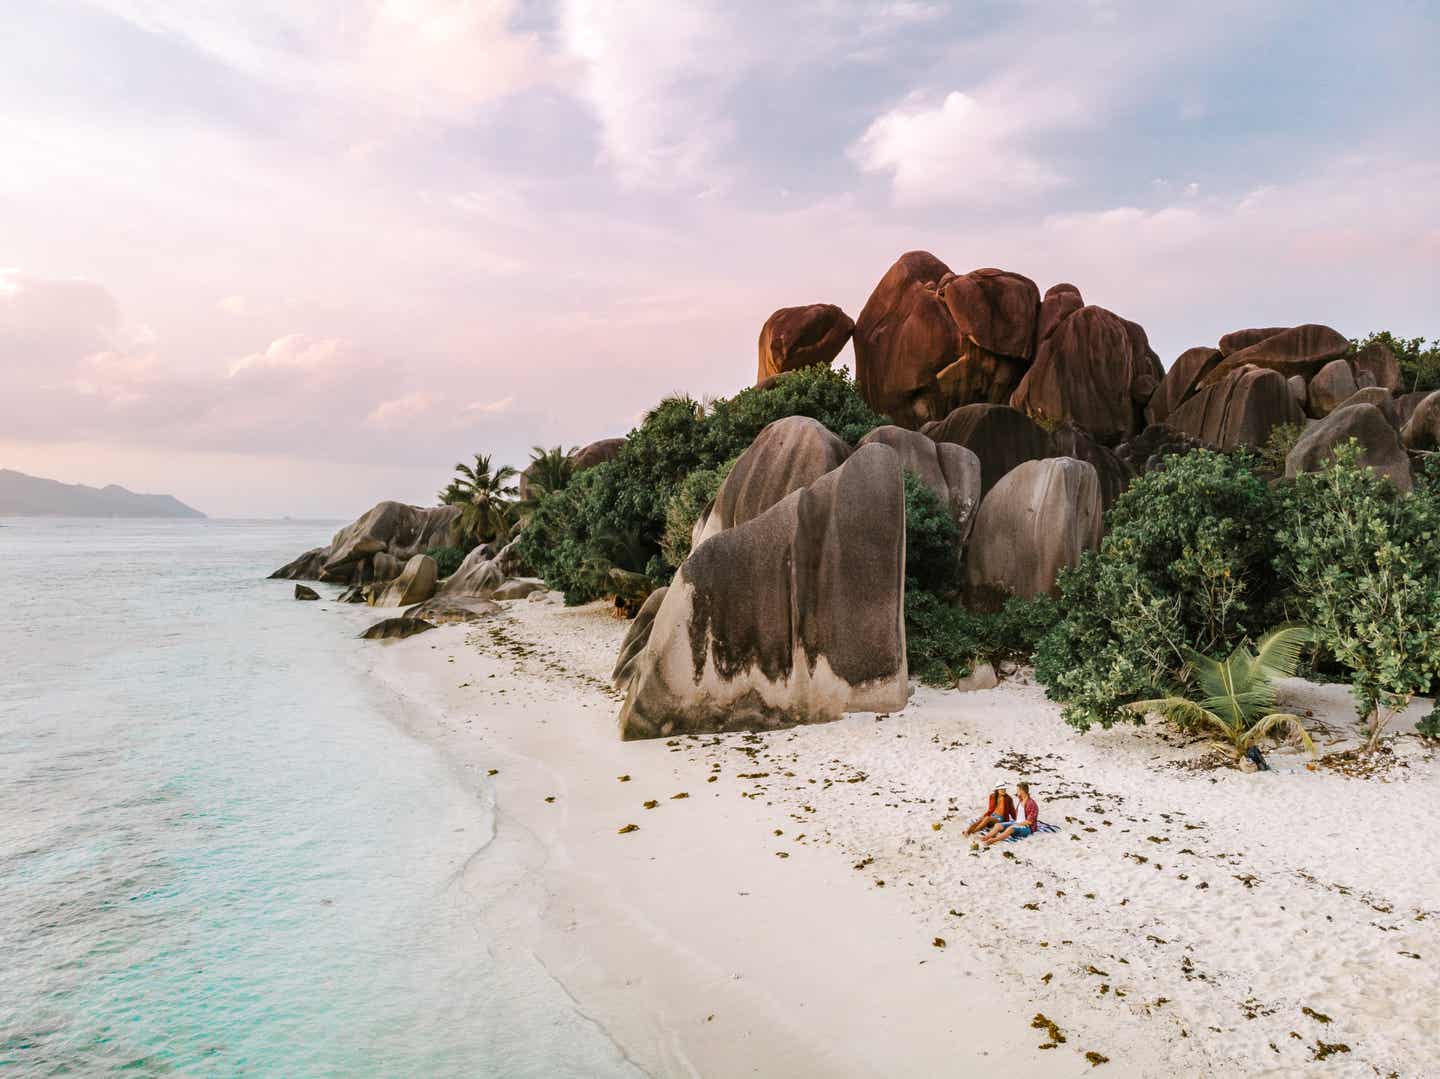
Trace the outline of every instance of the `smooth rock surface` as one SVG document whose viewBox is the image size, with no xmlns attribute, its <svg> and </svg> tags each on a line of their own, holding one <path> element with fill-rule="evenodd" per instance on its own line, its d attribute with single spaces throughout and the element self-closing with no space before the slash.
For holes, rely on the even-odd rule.
<svg viewBox="0 0 1440 1079">
<path fill-rule="evenodd" d="M 1354 377 L 1354 373 L 1347 360 L 1337 359 L 1328 363 L 1308 380 L 1307 412 L 1313 417 L 1319 419 L 1327 416 L 1352 396 L 1359 388 Z"/>
<path fill-rule="evenodd" d="M 1419 401 L 1412 405 L 1411 413 L 1401 430 L 1401 442 L 1406 449 L 1413 451 L 1434 451 L 1440 448 L 1440 391 L 1435 391 L 1426 395 Z"/>
<path fill-rule="evenodd" d="M 294 599 L 304 601 L 315 601 L 321 598 L 319 594 L 313 589 L 307 586 L 301 584 L 297 584 L 294 589 Z"/>
<path fill-rule="evenodd" d="M 1031 597 L 1054 590 L 1059 571 L 1078 562 L 1083 551 L 1096 547 L 1101 539 L 1103 511 L 1098 477 L 1093 465 L 1070 458 L 1053 458 L 1022 463 L 1000 480 L 982 501 L 967 552 L 965 577 L 967 604 L 985 609 L 998 607 L 1007 596 Z"/>
<path fill-rule="evenodd" d="M 903 469 L 912 472 L 933 491 L 949 509 L 960 530 L 962 543 L 968 537 L 981 496 L 981 465 L 977 456 L 964 446 L 947 442 L 937 442 L 923 434 L 892 425 L 887 425 L 874 429 L 858 443 L 857 450 L 874 442 L 888 446 L 899 455 Z"/>
<path fill-rule="evenodd" d="M 803 416 L 790 416 L 775 421 L 766 426 L 737 460 L 717 492 L 713 504 L 698 523 L 693 536 L 696 546 L 718 533 L 759 516 L 794 491 L 809 485 L 821 476 L 840 466 L 851 455 L 850 447 L 817 420 Z"/>
<path fill-rule="evenodd" d="M 899 456 L 886 445 L 872 444 L 856 451 L 843 465 L 792 493 L 756 518 L 716 534 L 694 550 L 668 588 L 652 593 L 642 606 L 616 660 L 615 684 L 627 694 L 619 725 L 623 739 L 661 737 L 678 733 L 762 729 L 828 720 L 854 710 L 889 711 L 903 707 L 908 695 L 903 608 L 905 531 L 902 474 Z"/>
<path fill-rule="evenodd" d="M 506 576 L 496 561 L 488 557 L 484 548 L 476 548 L 467 555 L 455 572 L 445 579 L 438 588 L 438 594 L 449 597 L 464 596 L 488 598 L 505 582 Z"/>
<path fill-rule="evenodd" d="M 435 628 L 434 624 L 423 619 L 404 616 L 399 616 L 385 619 L 374 624 L 360 634 L 360 638 L 369 640 L 386 639 L 404 639 Z"/>
<path fill-rule="evenodd" d="M 774 376 L 813 365 L 829 366 L 853 335 L 854 323 L 842 309 L 832 304 L 813 304 L 806 306 L 783 308 L 776 311 L 767 319 L 761 331 L 758 344 L 757 385 Z"/>
<path fill-rule="evenodd" d="M 417 554 L 407 561 L 403 570 L 379 595 L 374 605 L 378 607 L 397 607 L 410 606 L 427 600 L 435 594 L 438 576 L 438 568 L 434 559 L 424 554 Z"/>
<path fill-rule="evenodd" d="M 1327 418 L 1308 427 L 1286 457 L 1285 476 L 1292 478 L 1301 473 L 1322 470 L 1331 457 L 1335 448 L 1353 438 L 1362 446 L 1361 462 L 1388 477 L 1401 491 L 1411 490 L 1412 478 L 1408 457 L 1394 428 L 1379 409 L 1373 405 L 1361 403 L 1340 407 Z"/>
<path fill-rule="evenodd" d="M 1149 424 L 1161 423 L 1195 391 L 1196 385 L 1223 356 L 1218 349 L 1207 347 L 1197 347 L 1186 350 L 1172 364 L 1146 406 L 1145 415 Z"/>
<path fill-rule="evenodd" d="M 1275 371 L 1253 367 L 1235 369 L 1221 382 L 1204 387 L 1172 413 L 1166 421 L 1168 426 L 1217 449 L 1228 450 L 1243 446 L 1258 448 L 1264 445 L 1274 427 L 1282 423 L 1303 424 L 1305 416 L 1295 401 L 1285 377 Z"/>
<path fill-rule="evenodd" d="M 415 606 L 406 612 L 404 617 L 413 620 L 420 620 L 436 625 L 477 621 L 500 612 L 503 608 L 497 603 L 491 600 L 461 597 L 442 597 L 436 596 Z"/>
<path fill-rule="evenodd" d="M 1307 324 L 1280 330 L 1252 341 L 1250 336 L 1268 332 L 1259 330 L 1239 331 L 1221 339 L 1221 350 L 1226 355 L 1200 382 L 1200 388 L 1215 384 L 1225 379 L 1235 370 L 1247 364 L 1277 372 L 1287 378 L 1293 375 L 1312 376 L 1326 364 L 1345 355 L 1350 347 L 1347 339 L 1329 326 Z M 1241 341 L 1251 342 L 1242 347 L 1234 347 Z"/>
<path fill-rule="evenodd" d="M 937 442 L 954 443 L 970 449 L 980 461 L 982 482 L 981 497 L 1009 471 L 1024 461 L 1054 456 L 1055 448 L 1052 435 L 1021 412 L 1004 405 L 972 404 L 955 409 L 942 420 L 924 425 L 921 432 Z"/>
</svg>

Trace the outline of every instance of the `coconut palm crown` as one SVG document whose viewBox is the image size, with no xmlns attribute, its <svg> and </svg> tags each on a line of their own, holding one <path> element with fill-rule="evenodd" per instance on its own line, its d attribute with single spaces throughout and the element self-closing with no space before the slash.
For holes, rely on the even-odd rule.
<svg viewBox="0 0 1440 1079">
<path fill-rule="evenodd" d="M 515 486 L 509 482 L 517 477 L 517 471 L 511 466 L 493 466 L 491 455 L 475 454 L 473 467 L 462 462 L 455 465 L 456 475 L 438 497 L 442 504 L 461 506 L 461 514 L 454 527 L 457 539 L 484 542 L 506 538 L 514 523 L 513 498 L 516 492 Z"/>
<path fill-rule="evenodd" d="M 1283 730 L 1313 754 L 1316 748 L 1298 715 L 1276 711 L 1277 699 L 1274 679 L 1295 676 L 1302 646 L 1312 640 L 1312 631 L 1306 626 L 1286 625 L 1273 630 L 1258 641 L 1253 652 L 1243 641 L 1224 660 L 1217 660 L 1192 649 L 1183 648 L 1190 674 L 1202 695 L 1198 700 L 1175 696 L 1133 702 L 1126 707 L 1139 714 L 1157 713 L 1187 729 L 1209 728 L 1224 738 L 1213 745 L 1239 759 L 1269 733 Z"/>
</svg>

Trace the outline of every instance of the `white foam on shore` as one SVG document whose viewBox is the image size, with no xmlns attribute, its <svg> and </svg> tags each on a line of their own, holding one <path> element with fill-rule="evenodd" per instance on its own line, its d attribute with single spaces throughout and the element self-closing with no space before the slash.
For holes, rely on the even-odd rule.
<svg viewBox="0 0 1440 1079">
<path fill-rule="evenodd" d="M 380 645 L 375 674 L 422 709 L 429 734 L 469 773 L 495 786 L 497 838 L 465 871 L 485 897 L 478 912 L 509 946 L 530 950 L 631 1060 L 652 1074 L 965 1074 L 991 1064 L 1017 1075 L 1088 1075 L 1087 1051 L 1109 1057 L 1111 1074 L 1287 1074 L 1305 1065 L 1340 1074 L 1440 1072 L 1440 1002 L 1432 967 L 1440 952 L 1440 864 L 1425 836 L 1440 807 L 1436 755 L 1408 734 L 1396 742 L 1397 763 L 1382 778 L 1356 779 L 1306 767 L 1291 750 L 1271 753 L 1272 773 L 1187 768 L 1205 751 L 1155 727 L 1076 735 L 1036 687 L 1008 682 L 995 691 L 964 694 L 919 690 L 903 713 L 768 733 L 621 743 L 613 733 L 620 700 L 604 683 L 626 627 L 599 609 L 516 602 L 494 621 Z M 976 855 L 960 833 L 993 781 L 1027 776 L 1057 833 Z M 1290 684 L 1286 703 L 1314 711 L 1332 751 L 1355 724 L 1346 688 Z M 1049 1050 L 1030 1020 L 1040 1011 L 1062 1027 L 1068 1041 Z M 1322 1042 L 1349 1046 L 1312 1066 Z M 1429 706 L 1415 705 L 1401 731 Z"/>
</svg>

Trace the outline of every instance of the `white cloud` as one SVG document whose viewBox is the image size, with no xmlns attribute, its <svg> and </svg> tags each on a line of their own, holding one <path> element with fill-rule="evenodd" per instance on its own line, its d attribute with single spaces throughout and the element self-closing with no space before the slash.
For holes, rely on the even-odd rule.
<svg viewBox="0 0 1440 1079">
<path fill-rule="evenodd" d="M 850 149 L 850 155 L 863 171 L 890 174 L 895 202 L 909 206 L 953 203 L 990 204 L 1013 201 L 1060 185 L 1065 178 L 1025 146 L 1028 125 L 1024 113 L 1011 105 L 996 105 L 959 91 L 952 91 L 937 105 L 915 96 L 877 118 Z M 1045 116 L 1047 122 L 1055 122 L 1054 113 Z"/>
<path fill-rule="evenodd" d="M 668 188 L 715 185 L 718 153 L 732 135 L 724 108 L 724 94 L 741 76 L 753 53 L 737 41 L 719 6 L 703 0 L 672 4 L 637 4 L 616 0 L 563 0 L 560 19 L 561 37 L 566 50 L 582 67 L 581 91 L 600 121 L 604 155 L 623 184 L 639 187 Z"/>
<path fill-rule="evenodd" d="M 153 32 L 179 37 L 237 70 L 281 88 L 343 98 L 386 112 L 449 121 L 465 119 L 475 108 L 545 76 L 546 66 L 534 35 L 511 31 L 518 0 L 251 0 L 239 5 L 226 0 L 95 0 L 115 14 Z"/>
<path fill-rule="evenodd" d="M 403 396 L 381 402 L 365 418 L 368 425 L 384 429 L 394 429 L 429 411 L 433 405 L 435 400 L 430 393 L 423 391 L 415 391 Z"/>
<path fill-rule="evenodd" d="M 515 399 L 512 395 L 497 400 L 487 402 L 475 401 L 466 406 L 465 412 L 489 415 L 502 414 L 511 411 L 515 403 Z"/>
<path fill-rule="evenodd" d="M 288 370 L 300 372 L 321 372 L 344 367 L 352 357 L 345 341 L 335 338 L 314 338 L 301 334 L 292 334 L 274 340 L 265 350 L 245 356 L 230 365 L 228 372 L 230 379 L 248 373 L 279 370 Z"/>
</svg>

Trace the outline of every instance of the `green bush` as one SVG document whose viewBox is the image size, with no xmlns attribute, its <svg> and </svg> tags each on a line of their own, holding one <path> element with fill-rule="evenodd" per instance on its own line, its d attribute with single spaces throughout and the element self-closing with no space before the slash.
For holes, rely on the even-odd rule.
<svg viewBox="0 0 1440 1079">
<path fill-rule="evenodd" d="M 1278 506 L 1269 486 L 1257 475 L 1253 458 L 1245 454 L 1221 454 L 1202 450 L 1168 458 L 1164 468 L 1138 478 L 1107 513 L 1108 531 L 1098 550 L 1085 553 L 1079 565 L 1062 573 L 1059 580 L 1061 618 L 1035 651 L 1036 674 L 1052 699 L 1063 702 L 1065 719 L 1082 730 L 1097 722 L 1106 727 L 1126 716 L 1122 705 L 1138 698 L 1168 695 L 1184 662 L 1183 646 L 1209 653 L 1224 652 L 1279 621 L 1280 595 L 1272 566 Z"/>
<path fill-rule="evenodd" d="M 849 442 L 886 421 L 863 402 L 846 371 L 812 366 L 786 375 L 767 388 L 752 388 L 707 406 L 685 396 L 668 398 L 655 407 L 631 433 L 616 459 L 581 473 L 562 491 L 542 495 L 520 540 L 521 558 L 553 587 L 563 590 L 570 604 L 613 594 L 610 569 L 645 574 L 653 585 L 667 584 L 675 569 L 662 555 L 669 504 L 686 478 L 696 472 L 718 469 L 744 451 L 768 423 L 789 415 L 809 415 Z"/>
<path fill-rule="evenodd" d="M 1372 746 L 1392 714 L 1415 694 L 1427 692 L 1440 675 L 1440 470 L 1433 464 L 1421 473 L 1411 494 L 1402 494 L 1387 480 L 1359 463 L 1361 449 L 1353 443 L 1337 449 L 1331 464 L 1320 472 L 1304 474 L 1285 485 L 1276 569 L 1292 591 L 1291 602 L 1298 616 L 1314 627 L 1321 645 L 1349 672 L 1359 714 L 1369 721 Z"/>
<path fill-rule="evenodd" d="M 1055 600 L 1046 594 L 1030 599 L 1012 597 L 995 613 L 981 613 L 948 603 L 934 593 L 914 587 L 911 581 L 906 588 L 905 609 L 907 639 L 907 661 L 911 674 L 924 684 L 945 687 L 970 673 L 974 662 L 1028 662 L 1038 643 L 1057 622 L 1060 612 Z"/>
<path fill-rule="evenodd" d="M 1438 705 L 1417 723 L 1417 732 L 1421 737 L 1433 740 L 1440 740 L 1440 705 Z"/>
<path fill-rule="evenodd" d="M 904 473 L 904 492 L 906 543 L 905 565 L 908 591 L 918 589 L 948 596 L 957 590 L 959 582 L 961 539 L 959 529 L 948 509 L 935 492 L 909 470 Z"/>
<path fill-rule="evenodd" d="M 1408 339 L 1397 337 L 1387 331 L 1373 332 L 1364 339 L 1352 341 L 1352 355 L 1373 342 L 1378 342 L 1387 346 L 1395 356 L 1401 367 L 1401 391 L 1432 391 L 1440 388 L 1440 339 L 1429 342 L 1419 337 Z"/>
<path fill-rule="evenodd" d="M 676 570 L 690 554 L 693 529 L 700 516 L 715 498 L 721 485 L 735 463 L 733 459 L 718 468 L 698 470 L 689 474 L 679 485 L 667 504 L 664 531 L 661 542 L 661 557 L 670 570 Z"/>
<path fill-rule="evenodd" d="M 458 569 L 471 548 L 455 546 L 429 548 L 425 554 L 433 559 L 437 564 L 438 577 L 442 578 L 450 576 Z"/>
</svg>

